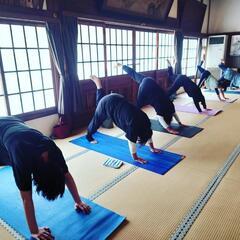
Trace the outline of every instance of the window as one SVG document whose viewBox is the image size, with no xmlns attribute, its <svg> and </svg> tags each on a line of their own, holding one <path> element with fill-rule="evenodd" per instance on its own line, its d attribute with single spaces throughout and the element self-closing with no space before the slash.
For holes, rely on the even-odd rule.
<svg viewBox="0 0 240 240">
<path fill-rule="evenodd" d="M 149 71 L 168 67 L 167 66 L 166 58 L 167 59 L 173 60 L 174 56 L 174 33 L 163 33 L 144 31 L 138 31 L 116 27 L 111 25 L 96 26 L 92 23 L 87 24 L 83 22 L 78 24 L 78 74 L 79 80 L 89 79 L 90 75 L 96 75 L 99 77 L 113 76 L 125 74 L 121 68 L 115 68 L 116 64 L 119 63 L 126 65 L 133 66 L 134 60 L 136 65 L 136 71 L 140 72 L 145 71 Z"/>
<path fill-rule="evenodd" d="M 198 49 L 198 39 L 184 38 L 183 45 L 183 49 L 182 68 L 182 73 L 187 75 L 188 76 L 194 76 L 196 72 L 197 57 Z"/>
<path fill-rule="evenodd" d="M 106 37 L 107 65 L 107 75 L 110 76 L 116 75 L 123 74 L 123 72 L 121 68 L 117 68 L 115 67 L 118 62 L 123 64 L 126 65 L 132 65 L 133 53 L 133 49 L 132 38 L 133 32 L 130 30 L 126 30 L 111 28 L 106 28 Z"/>
<path fill-rule="evenodd" d="M 84 24 L 79 24 L 78 27 L 78 76 L 80 80 L 87 79 L 89 79 L 90 75 L 95 75 L 99 77 L 103 77 L 105 76 L 104 53 L 104 40 L 103 27 L 83 25 Z"/>
<path fill-rule="evenodd" d="M 157 33 L 149 32 L 142 32 L 137 31 L 136 34 L 136 71 L 141 72 L 143 71 L 156 70 L 156 64 L 157 54 L 156 55 L 157 46 L 156 48 Z"/>
<path fill-rule="evenodd" d="M 1 36 L 0 41 L 0 67 L 1 71 L 0 88 L 0 115 L 17 115 L 44 109 L 55 107 L 55 98 L 53 86 L 53 82 L 49 49 L 45 27 L 39 26 L 8 24 L 0 24 L 0 32 Z"/>
<path fill-rule="evenodd" d="M 173 63 L 174 55 L 174 34 L 170 33 L 159 33 L 159 38 L 158 55 L 158 69 L 162 69 L 167 68 L 167 61 L 165 60 L 169 59 L 171 63 L 172 61 Z"/>
</svg>

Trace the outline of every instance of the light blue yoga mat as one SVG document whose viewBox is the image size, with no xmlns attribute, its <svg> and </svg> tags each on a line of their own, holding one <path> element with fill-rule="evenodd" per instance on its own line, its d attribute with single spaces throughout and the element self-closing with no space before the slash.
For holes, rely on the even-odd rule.
<svg viewBox="0 0 240 240">
<path fill-rule="evenodd" d="M 40 226 L 47 226 L 52 230 L 52 234 L 54 235 L 56 240 L 88 240 L 105 239 L 124 221 L 125 217 L 119 215 L 86 199 L 82 198 L 82 200 L 92 207 L 92 211 L 89 215 L 85 215 L 82 213 L 77 213 L 74 209 L 74 203 L 67 189 L 64 194 L 64 197 L 51 202 L 44 199 L 44 198 L 33 193 L 33 199 L 35 207 L 37 221 Z M 30 233 L 25 218 L 22 201 L 14 180 L 11 167 L 5 167 L 0 170 L 0 217 L 19 233 L 26 238 L 30 238 Z"/>
<path fill-rule="evenodd" d="M 231 94 L 235 94 L 240 95 L 240 90 L 228 90 L 223 93 Z M 207 89 L 207 90 L 204 91 L 206 92 L 214 92 L 216 91 L 212 90 Z"/>
<path fill-rule="evenodd" d="M 94 138 L 99 142 L 96 144 L 89 143 L 85 136 L 69 141 L 77 145 L 102 153 L 111 157 L 116 158 L 123 161 L 139 167 L 159 174 L 164 174 L 173 167 L 184 158 L 182 155 L 177 154 L 166 151 L 161 151 L 161 153 L 152 153 L 146 145 L 140 148 L 137 148 L 137 152 L 138 156 L 149 162 L 144 164 L 139 163 L 133 160 L 131 155 L 129 151 L 128 142 L 125 140 L 107 135 L 98 132 L 94 134 Z"/>
</svg>

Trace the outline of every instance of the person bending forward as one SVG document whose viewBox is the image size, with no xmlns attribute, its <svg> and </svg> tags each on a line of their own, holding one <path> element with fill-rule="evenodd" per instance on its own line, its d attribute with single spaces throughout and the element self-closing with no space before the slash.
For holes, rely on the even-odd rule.
<svg viewBox="0 0 240 240">
<path fill-rule="evenodd" d="M 129 148 L 131 154 L 134 160 L 142 163 L 146 163 L 147 161 L 138 157 L 136 149 L 136 143 L 139 143 L 141 145 L 145 145 L 148 141 L 150 148 L 150 150 L 155 153 L 159 153 L 161 151 L 155 148 L 151 137 L 152 137 L 151 123 L 147 115 L 142 111 L 133 105 L 128 102 L 122 95 L 114 93 L 107 95 L 106 96 L 102 87 L 100 79 L 93 75 L 94 76 L 90 76 L 96 85 L 97 89 L 96 96 L 98 104 L 93 117 L 91 121 L 88 126 L 86 139 L 90 142 L 96 144 L 97 142 L 93 137 L 93 135 L 101 125 L 106 118 L 111 118 L 115 125 L 124 131 L 128 140 Z"/>
</svg>

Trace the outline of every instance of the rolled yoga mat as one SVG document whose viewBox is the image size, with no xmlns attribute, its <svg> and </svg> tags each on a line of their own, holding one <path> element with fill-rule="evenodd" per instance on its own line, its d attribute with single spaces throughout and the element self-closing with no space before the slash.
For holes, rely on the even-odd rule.
<svg viewBox="0 0 240 240">
<path fill-rule="evenodd" d="M 106 155 L 123 161 L 128 163 L 150 171 L 163 175 L 164 174 L 182 160 L 185 157 L 182 155 L 173 153 L 166 151 L 162 151 L 159 153 L 152 153 L 146 145 L 140 148 L 137 148 L 137 155 L 143 159 L 148 161 L 145 165 L 134 161 L 129 151 L 128 142 L 125 140 L 97 132 L 92 136 L 99 142 L 96 144 L 89 143 L 85 136 L 80 137 L 69 142 L 87 148 Z"/>
<path fill-rule="evenodd" d="M 191 138 L 203 130 L 203 128 L 201 128 L 194 126 L 182 126 L 178 124 L 172 123 L 171 126 L 174 130 L 179 131 L 179 134 L 177 135 L 184 137 Z M 154 119 L 150 119 L 151 123 L 151 126 L 152 130 L 162 132 L 172 134 L 162 127 L 158 120 Z"/>
<path fill-rule="evenodd" d="M 83 213 L 79 213 L 74 210 L 74 202 L 68 190 L 66 189 L 63 197 L 53 201 L 46 201 L 43 197 L 39 196 L 33 191 L 33 198 L 38 226 L 48 226 L 57 240 L 78 240 L 82 239 L 86 240 L 105 239 L 124 221 L 125 217 L 119 215 L 107 209 L 84 198 L 81 199 L 91 206 L 92 212 L 88 215 L 84 215 Z M 0 170 L 0 218 L 12 227 L 18 233 L 26 238 L 30 238 L 30 233 L 26 221 L 22 201 L 14 180 L 11 167 L 5 167 Z"/>
</svg>

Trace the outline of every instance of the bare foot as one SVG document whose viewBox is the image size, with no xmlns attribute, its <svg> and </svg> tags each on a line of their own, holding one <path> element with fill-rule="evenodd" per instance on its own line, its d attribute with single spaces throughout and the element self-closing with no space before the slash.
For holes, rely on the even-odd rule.
<svg viewBox="0 0 240 240">
<path fill-rule="evenodd" d="M 121 67 L 124 66 L 120 63 L 117 63 L 115 66 L 115 68 Z"/>
<path fill-rule="evenodd" d="M 91 75 L 90 78 L 95 84 L 97 88 L 98 89 L 102 88 L 101 80 L 95 75 Z"/>
<path fill-rule="evenodd" d="M 170 67 L 171 65 L 171 63 L 169 59 L 167 59 L 168 66 Z"/>
</svg>

